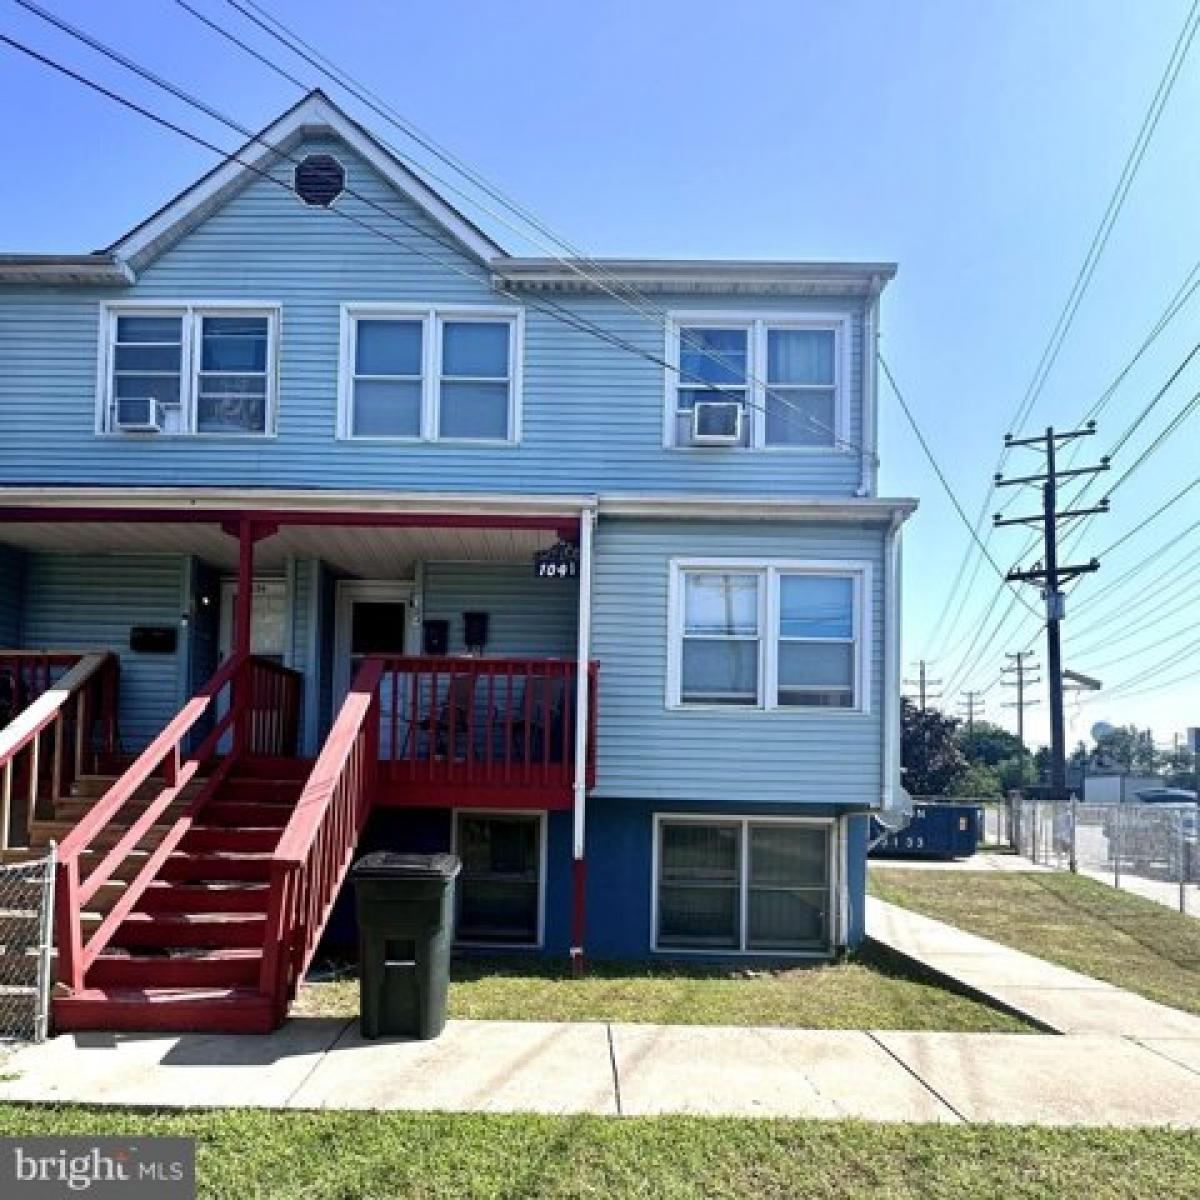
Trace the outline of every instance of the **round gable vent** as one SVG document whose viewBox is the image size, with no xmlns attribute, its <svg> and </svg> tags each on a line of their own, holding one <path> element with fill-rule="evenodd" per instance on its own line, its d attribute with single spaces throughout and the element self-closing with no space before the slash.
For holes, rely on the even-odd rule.
<svg viewBox="0 0 1200 1200">
<path fill-rule="evenodd" d="M 315 154 L 305 157 L 295 168 L 294 184 L 296 193 L 308 206 L 329 207 L 345 189 L 345 168 L 331 155 Z"/>
</svg>

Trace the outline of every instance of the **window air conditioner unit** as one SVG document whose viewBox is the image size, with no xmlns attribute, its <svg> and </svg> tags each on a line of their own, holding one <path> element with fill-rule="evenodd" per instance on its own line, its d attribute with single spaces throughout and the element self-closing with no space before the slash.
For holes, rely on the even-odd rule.
<svg viewBox="0 0 1200 1200">
<path fill-rule="evenodd" d="M 163 428 L 163 414 L 157 399 L 153 397 L 119 397 L 116 402 L 116 427 L 123 432 L 161 432 Z"/>
<path fill-rule="evenodd" d="M 693 408 L 691 442 L 695 445 L 739 445 L 742 440 L 743 404 L 738 401 L 697 401 Z"/>
</svg>

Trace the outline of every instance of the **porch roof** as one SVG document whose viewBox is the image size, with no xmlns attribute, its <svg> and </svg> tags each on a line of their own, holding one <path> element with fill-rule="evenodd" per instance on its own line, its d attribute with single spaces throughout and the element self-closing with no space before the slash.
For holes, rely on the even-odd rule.
<svg viewBox="0 0 1200 1200">
<path fill-rule="evenodd" d="M 529 562 L 535 553 L 577 533 L 580 510 L 593 502 L 589 498 L 426 495 L 415 497 L 361 493 L 315 493 L 153 488 L 139 489 L 65 488 L 50 493 L 27 488 L 0 488 L 0 544 L 55 553 L 189 553 L 219 568 L 233 570 L 238 564 L 237 524 L 248 519 L 265 534 L 255 552 L 256 569 L 274 571 L 289 558 L 320 558 L 345 574 L 374 578 L 401 577 L 419 561 Z"/>
</svg>

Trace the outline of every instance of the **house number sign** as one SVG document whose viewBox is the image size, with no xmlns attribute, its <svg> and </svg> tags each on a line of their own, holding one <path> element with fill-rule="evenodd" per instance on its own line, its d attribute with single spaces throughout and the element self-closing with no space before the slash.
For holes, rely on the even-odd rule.
<svg viewBox="0 0 1200 1200">
<path fill-rule="evenodd" d="M 577 547 L 568 542 L 559 542 L 553 547 L 534 556 L 535 576 L 541 579 L 568 579 L 577 577 L 579 568 Z"/>
</svg>

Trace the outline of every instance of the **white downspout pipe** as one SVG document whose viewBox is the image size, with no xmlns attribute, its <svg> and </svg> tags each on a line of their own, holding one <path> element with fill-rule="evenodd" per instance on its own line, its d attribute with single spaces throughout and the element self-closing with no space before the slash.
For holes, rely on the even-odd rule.
<svg viewBox="0 0 1200 1200">
<path fill-rule="evenodd" d="M 901 652 L 901 568 L 902 558 L 900 529 L 903 517 L 896 513 L 887 529 L 884 548 L 884 618 L 881 780 L 880 807 L 884 813 L 906 807 L 900 786 L 901 772 L 900 742 L 901 728 L 900 698 Z"/>
<path fill-rule="evenodd" d="M 571 954 L 574 969 L 582 969 L 586 882 L 585 849 L 588 736 L 590 724 L 590 700 L 589 677 L 592 607 L 592 577 L 594 533 L 596 514 L 594 507 L 582 509 L 580 516 L 579 578 L 575 715 L 572 846 L 573 868 L 573 898 Z"/>
</svg>

